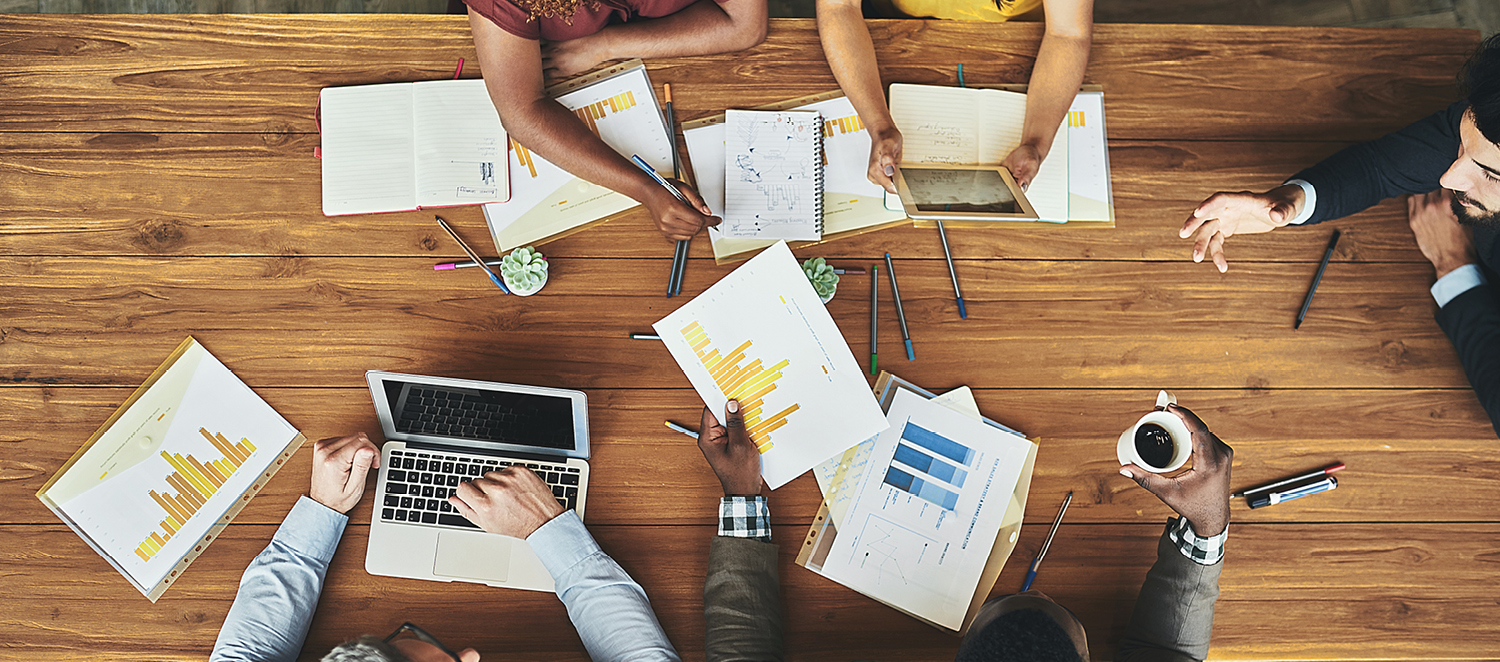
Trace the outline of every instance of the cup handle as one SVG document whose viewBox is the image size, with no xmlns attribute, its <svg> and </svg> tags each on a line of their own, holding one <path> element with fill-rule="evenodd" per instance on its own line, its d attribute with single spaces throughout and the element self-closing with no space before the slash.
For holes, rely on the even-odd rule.
<svg viewBox="0 0 1500 662">
<path fill-rule="evenodd" d="M 1156 399 L 1156 404 L 1155 408 L 1159 410 L 1165 410 L 1168 406 L 1177 404 L 1177 401 L 1174 395 L 1164 390 L 1160 390 Z"/>
</svg>

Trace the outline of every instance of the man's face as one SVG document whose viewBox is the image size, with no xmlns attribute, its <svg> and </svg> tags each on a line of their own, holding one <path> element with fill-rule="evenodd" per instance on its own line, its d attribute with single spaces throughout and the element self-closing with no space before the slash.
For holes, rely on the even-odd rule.
<svg viewBox="0 0 1500 662">
<path fill-rule="evenodd" d="M 1452 207 L 1459 221 L 1463 225 L 1500 228 L 1500 145 L 1491 142 L 1479 132 L 1471 111 L 1465 113 L 1460 124 L 1461 147 L 1458 158 L 1443 175 L 1440 181 L 1441 185 L 1452 192 Z"/>
</svg>

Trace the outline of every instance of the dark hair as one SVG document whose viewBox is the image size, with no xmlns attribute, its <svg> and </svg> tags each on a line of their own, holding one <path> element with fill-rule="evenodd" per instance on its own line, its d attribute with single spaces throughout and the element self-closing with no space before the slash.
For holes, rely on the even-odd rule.
<svg viewBox="0 0 1500 662">
<path fill-rule="evenodd" d="M 1495 34 L 1482 41 L 1478 49 L 1469 60 L 1460 74 L 1461 85 L 1466 94 L 1477 129 L 1492 143 L 1500 144 L 1500 34 Z"/>
<path fill-rule="evenodd" d="M 1054 619 L 1042 611 L 1034 609 L 1021 609 L 1003 614 L 985 626 L 983 630 L 970 633 L 965 637 L 954 662 L 1082 662 L 1070 637 Z"/>
</svg>

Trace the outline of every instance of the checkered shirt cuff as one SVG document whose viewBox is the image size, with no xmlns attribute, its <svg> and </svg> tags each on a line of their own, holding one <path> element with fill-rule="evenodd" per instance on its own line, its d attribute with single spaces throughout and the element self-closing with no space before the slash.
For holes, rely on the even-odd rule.
<svg viewBox="0 0 1500 662">
<path fill-rule="evenodd" d="M 1176 544 L 1183 555 L 1201 565 L 1215 565 L 1223 559 L 1228 528 L 1214 536 L 1200 537 L 1195 533 L 1187 519 L 1179 517 L 1168 521 L 1168 536 Z"/>
<path fill-rule="evenodd" d="M 768 499 L 763 496 L 750 497 L 737 496 L 722 498 L 719 510 L 719 536 L 751 538 L 767 542 L 771 541 L 771 531 Z"/>
</svg>

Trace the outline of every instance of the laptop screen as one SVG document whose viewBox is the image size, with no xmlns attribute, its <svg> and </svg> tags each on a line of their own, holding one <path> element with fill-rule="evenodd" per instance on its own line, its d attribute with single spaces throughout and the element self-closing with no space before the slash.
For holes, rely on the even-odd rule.
<svg viewBox="0 0 1500 662">
<path fill-rule="evenodd" d="M 566 397 L 442 385 L 420 384 L 383 377 L 381 381 L 390 418 L 399 433 L 540 447 L 569 451 L 576 449 L 572 400 Z"/>
</svg>

